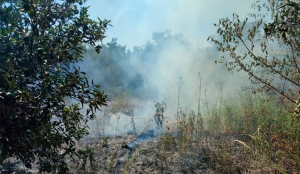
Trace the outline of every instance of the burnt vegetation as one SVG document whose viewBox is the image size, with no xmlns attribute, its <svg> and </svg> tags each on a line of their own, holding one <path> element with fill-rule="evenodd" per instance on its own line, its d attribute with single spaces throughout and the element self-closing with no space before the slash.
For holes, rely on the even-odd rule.
<svg viewBox="0 0 300 174">
<path fill-rule="evenodd" d="M 101 43 L 110 24 L 109 20 L 91 20 L 83 0 L 68 0 L 60 2 L 53 0 L 0 0 L 0 173 L 38 173 L 42 172 L 55 173 L 300 173 L 300 114 L 299 91 L 300 82 L 299 13 L 299 2 L 290 0 L 284 2 L 279 0 L 258 1 L 252 5 L 258 12 L 249 14 L 249 19 L 241 19 L 236 13 L 230 18 L 220 19 L 216 26 L 217 34 L 207 38 L 212 45 L 205 48 L 195 48 L 180 34 L 171 34 L 170 30 L 153 33 L 153 38 L 143 46 L 136 46 L 130 51 L 115 38 L 106 44 Z M 210 79 L 211 84 L 220 86 L 219 90 L 213 92 L 217 95 L 213 105 L 202 81 L 203 72 L 198 74 L 197 91 L 184 91 L 181 76 L 176 90 L 176 101 L 154 102 L 149 119 L 143 118 L 143 125 L 137 124 L 136 110 L 143 102 L 156 100 L 160 94 L 154 86 L 149 85 L 149 79 L 144 75 L 159 66 L 160 58 L 169 48 L 181 48 L 173 53 L 191 56 L 191 70 L 202 62 L 210 61 L 222 64 L 229 73 L 239 73 L 248 77 L 249 85 L 236 90 L 234 94 L 224 95 L 220 79 Z M 129 120 L 131 131 L 123 133 L 120 116 Z M 181 107 L 183 101 L 187 101 L 197 108 L 196 110 Z M 114 116 L 115 133 L 106 132 Z M 185 97 L 182 92 L 193 93 L 196 100 Z M 196 61 L 199 55 L 206 55 L 200 61 Z M 95 126 L 91 126 L 90 122 L 94 120 Z M 271 19 L 265 20 L 268 15 Z"/>
</svg>

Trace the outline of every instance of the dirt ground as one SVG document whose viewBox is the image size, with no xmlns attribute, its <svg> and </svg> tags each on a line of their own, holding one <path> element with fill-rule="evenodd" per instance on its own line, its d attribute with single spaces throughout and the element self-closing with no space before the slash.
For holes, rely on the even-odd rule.
<svg viewBox="0 0 300 174">
<path fill-rule="evenodd" d="M 137 136 L 125 134 L 126 135 L 107 138 L 87 137 L 82 141 L 78 143 L 77 147 L 82 149 L 89 148 L 94 151 L 92 163 L 88 160 L 84 165 L 84 162 L 75 158 L 68 158 L 67 161 L 70 167 L 69 173 L 125 173 L 156 174 L 163 173 L 167 174 L 186 173 L 249 173 L 258 174 L 281 173 L 271 166 L 263 158 L 256 155 L 249 149 L 232 138 L 227 137 L 223 139 L 219 137 L 218 140 L 214 138 L 208 137 L 200 141 L 194 141 L 179 145 L 175 137 L 167 135 L 158 138 L 148 134 L 144 134 Z M 10 159 L 0 168 L 1 173 L 38 173 L 37 168 L 27 169 L 23 166 L 21 162 Z"/>
</svg>

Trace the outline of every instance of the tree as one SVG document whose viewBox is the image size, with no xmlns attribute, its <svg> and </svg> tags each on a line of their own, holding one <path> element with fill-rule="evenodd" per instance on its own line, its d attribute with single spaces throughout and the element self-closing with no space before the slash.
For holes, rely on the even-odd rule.
<svg viewBox="0 0 300 174">
<path fill-rule="evenodd" d="M 233 14 L 233 19 L 231 20 L 228 18 L 219 20 L 219 24 L 213 24 L 218 27 L 217 33 L 221 36 L 221 40 L 211 37 L 208 38 L 218 46 L 218 50 L 224 52 L 219 62 L 223 62 L 229 71 L 236 69 L 247 73 L 252 83 L 260 85 L 259 90 L 264 90 L 277 93 L 278 95 L 291 102 L 295 103 L 298 96 L 300 84 L 300 64 L 299 29 L 300 22 L 298 1 L 289 1 L 284 2 L 280 0 L 269 0 L 266 2 L 257 1 L 253 6 L 258 8 L 258 10 L 262 12 L 258 14 L 250 14 L 250 17 L 261 18 L 251 23 L 247 23 L 248 17 L 242 22 L 237 14 Z M 272 18 L 272 21 L 263 24 L 263 19 L 267 14 L 271 14 Z M 226 52 L 232 59 L 228 60 L 224 59 Z M 260 31 L 264 31 L 264 36 L 259 35 Z M 260 9 L 264 8 L 265 12 Z"/>
<path fill-rule="evenodd" d="M 143 80 L 140 75 L 130 61 L 131 52 L 128 50 L 126 50 L 126 46 L 121 45 L 117 43 L 117 39 L 113 38 L 110 42 L 101 45 L 101 54 L 97 54 L 94 49 L 88 48 L 84 54 L 85 59 L 81 62 L 74 66 L 80 66 L 83 71 L 87 72 L 88 76 L 95 77 L 94 82 L 102 84 L 102 88 L 106 93 L 109 97 L 110 101 L 121 93 L 128 92 L 134 95 L 137 89 L 143 86 Z"/>
<path fill-rule="evenodd" d="M 73 68 L 69 66 L 82 60 L 86 45 L 90 45 L 99 53 L 101 46 L 96 44 L 105 37 L 104 33 L 109 25 L 110 21 L 102 20 L 95 21 L 90 19 L 88 13 L 88 7 L 82 7 L 83 0 L 68 0 L 61 2 L 54 0 L 31 0 L 5 1 L 1 0 L 0 5 L 0 103 L 0 166 L 7 157 L 15 157 L 22 160 L 26 167 L 31 167 L 32 162 L 37 162 L 40 171 L 65 173 L 68 169 L 64 160 L 67 155 L 80 155 L 74 146 L 78 140 L 88 133 L 86 124 L 89 119 L 93 119 L 100 106 L 106 105 L 106 95 L 99 91 L 100 86 L 87 79 L 85 72 L 81 72 L 79 68 Z M 85 104 L 87 107 L 86 113 L 82 114 L 80 110 Z M 74 101 L 71 105 L 65 101 L 66 97 Z"/>
</svg>

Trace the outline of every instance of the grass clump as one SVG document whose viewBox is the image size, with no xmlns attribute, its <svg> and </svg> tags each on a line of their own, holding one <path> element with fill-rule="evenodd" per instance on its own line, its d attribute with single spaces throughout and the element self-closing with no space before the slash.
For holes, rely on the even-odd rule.
<svg viewBox="0 0 300 174">
<path fill-rule="evenodd" d="M 249 153 L 251 153 L 252 160 L 259 162 L 258 160 L 269 165 L 272 172 L 278 172 L 291 173 L 300 171 L 299 134 L 300 126 L 300 122 L 295 120 L 291 110 L 292 104 L 288 103 L 284 103 L 280 100 L 277 100 L 261 93 L 259 94 L 254 94 L 247 91 L 237 91 L 238 95 L 228 99 L 221 103 L 219 110 L 213 109 L 210 114 L 206 118 L 206 122 L 208 125 L 208 131 L 214 135 L 221 135 L 234 138 L 234 143 L 242 146 L 246 149 L 249 149 Z"/>
</svg>

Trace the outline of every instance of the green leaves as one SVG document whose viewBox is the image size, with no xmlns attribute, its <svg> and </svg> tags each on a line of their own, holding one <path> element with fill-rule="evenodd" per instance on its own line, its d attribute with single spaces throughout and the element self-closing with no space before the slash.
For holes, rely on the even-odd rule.
<svg viewBox="0 0 300 174">
<path fill-rule="evenodd" d="M 220 58 L 231 57 L 223 63 L 230 72 L 234 69 L 241 70 L 248 74 L 249 78 L 253 84 L 260 84 L 261 88 L 275 92 L 285 97 L 292 102 L 296 101 L 300 85 L 299 80 L 300 80 L 299 57 L 300 53 L 299 42 L 299 18 L 298 14 L 300 9 L 297 3 L 290 1 L 284 3 L 281 1 L 272 1 L 270 5 L 264 4 L 262 5 L 257 2 L 253 5 L 259 9 L 263 7 L 273 11 L 274 16 L 272 23 L 264 23 L 263 27 L 263 18 L 249 23 L 247 17 L 244 21 L 240 21 L 239 16 L 234 13 L 231 21 L 228 18 L 219 20 L 219 25 L 215 24 L 219 37 L 210 37 L 207 39 L 216 44 L 218 50 L 225 53 Z M 256 18 L 260 16 L 251 12 L 250 17 Z M 262 30 L 265 35 L 260 35 Z M 289 92 L 282 92 L 282 89 Z"/>
<path fill-rule="evenodd" d="M 9 156 L 14 156 L 22 160 L 26 166 L 30 167 L 32 162 L 38 161 L 40 172 L 67 172 L 67 167 L 64 159 L 65 155 L 76 154 L 74 143 L 88 133 L 86 126 L 87 120 L 94 118 L 96 112 L 101 106 L 106 105 L 106 95 L 99 91 L 99 85 L 90 84 L 85 72 L 81 72 L 80 69 L 71 69 L 70 65 L 82 60 L 82 54 L 85 50 L 86 43 L 94 47 L 99 54 L 101 46 L 95 46 L 95 43 L 103 40 L 109 21 L 94 21 L 89 18 L 87 7 L 75 8 L 76 4 L 82 5 L 81 0 L 62 2 L 40 0 L 23 0 L 19 2 L 7 4 L 7 6 L 0 6 L 0 45 L 1 49 L 0 68 L 0 146 L 0 163 Z M 90 112 L 83 115 L 79 110 L 85 105 Z M 67 150 L 65 154 L 60 154 L 60 150 Z M 73 103 L 65 102 L 66 98 Z"/>
</svg>

